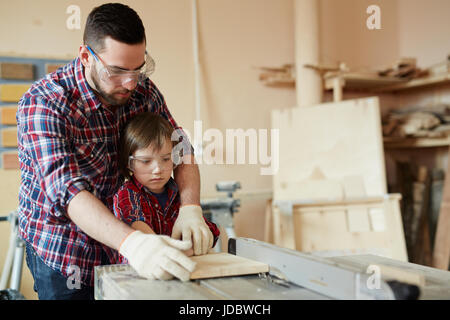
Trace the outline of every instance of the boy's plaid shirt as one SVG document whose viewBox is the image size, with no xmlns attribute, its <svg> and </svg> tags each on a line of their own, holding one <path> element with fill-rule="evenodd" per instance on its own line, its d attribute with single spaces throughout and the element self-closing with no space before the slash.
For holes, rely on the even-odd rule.
<svg viewBox="0 0 450 320">
<path fill-rule="evenodd" d="M 171 177 L 166 185 L 166 191 L 168 196 L 167 203 L 159 203 L 158 199 L 143 185 L 133 176 L 130 180 L 124 183 L 119 189 L 114 197 L 114 212 L 115 216 L 127 224 L 131 226 L 134 222 L 141 221 L 145 223 L 157 234 L 171 236 L 174 225 L 179 213 L 180 203 L 180 198 L 176 182 Z M 210 230 L 213 236 L 213 246 L 214 248 L 220 234 L 218 227 L 213 223 L 204 218 L 206 223 Z M 128 263 L 127 259 L 119 254 L 119 263 Z"/>
<path fill-rule="evenodd" d="M 20 100 L 16 117 L 18 125 L 18 147 L 21 176 L 21 183 L 19 193 L 19 227 L 20 235 L 25 241 L 29 242 L 46 265 L 68 277 L 73 274 L 75 265 L 80 269 L 81 283 L 92 286 L 94 282 L 94 266 L 101 264 L 103 250 L 111 263 L 116 263 L 118 255 L 116 251 L 90 238 L 68 218 L 66 211 L 69 202 L 80 190 L 89 190 L 112 211 L 113 196 L 123 182 L 118 169 L 118 149 L 120 132 L 127 121 L 137 114 L 148 111 L 160 114 L 170 122 L 174 128 L 178 128 L 167 107 L 164 98 L 152 81 L 148 80 L 138 85 L 128 104 L 117 109 L 115 113 L 104 107 L 89 86 L 84 75 L 84 67 L 77 58 L 68 64 L 33 84 Z"/>
</svg>

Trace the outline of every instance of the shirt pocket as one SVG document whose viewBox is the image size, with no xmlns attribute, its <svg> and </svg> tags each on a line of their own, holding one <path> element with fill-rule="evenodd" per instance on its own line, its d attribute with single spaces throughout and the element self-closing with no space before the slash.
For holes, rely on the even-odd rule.
<svg viewBox="0 0 450 320">
<path fill-rule="evenodd" d="M 75 154 L 78 165 L 80 172 L 83 176 L 87 176 L 93 178 L 105 174 L 107 170 L 108 163 L 107 148 L 105 142 L 89 142 L 85 143 L 75 143 Z"/>
</svg>

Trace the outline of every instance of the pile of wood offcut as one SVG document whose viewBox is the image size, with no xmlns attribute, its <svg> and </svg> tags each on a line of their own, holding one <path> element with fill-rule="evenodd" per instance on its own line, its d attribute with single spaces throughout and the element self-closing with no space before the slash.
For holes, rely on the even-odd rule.
<svg viewBox="0 0 450 320">
<path fill-rule="evenodd" d="M 393 77 L 401 79 L 405 79 L 410 80 L 416 78 L 424 77 L 429 75 L 429 70 L 425 69 L 422 69 L 417 66 L 416 58 L 402 58 L 391 66 L 382 70 L 378 71 L 378 75 L 382 77 Z"/>
<path fill-rule="evenodd" d="M 382 120 L 383 128 L 383 136 L 388 137 L 395 137 L 402 138 L 409 137 L 418 138 L 422 137 L 433 138 L 442 138 L 450 135 L 450 105 L 444 104 L 427 107 L 413 107 L 400 110 L 394 110 L 384 116 Z"/>
<path fill-rule="evenodd" d="M 259 80 L 263 82 L 264 84 L 269 86 L 279 84 L 295 85 L 295 64 L 286 64 L 281 67 L 277 68 L 278 67 L 256 67 L 262 72 L 259 77 Z"/>
</svg>

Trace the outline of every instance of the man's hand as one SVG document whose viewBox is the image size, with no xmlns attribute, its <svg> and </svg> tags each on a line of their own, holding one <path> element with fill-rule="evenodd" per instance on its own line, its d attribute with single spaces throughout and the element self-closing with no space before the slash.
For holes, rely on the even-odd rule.
<svg viewBox="0 0 450 320">
<path fill-rule="evenodd" d="M 183 281 L 188 281 L 190 277 L 190 273 L 194 270 L 196 263 L 189 259 L 181 250 L 189 250 L 193 244 L 189 241 L 182 241 L 171 238 L 167 236 L 151 234 L 145 234 L 140 231 L 134 231 L 126 237 L 119 249 L 119 253 L 128 259 L 129 263 L 136 271 L 141 276 L 151 279 L 169 280 L 174 276 Z"/>
<path fill-rule="evenodd" d="M 195 205 L 188 205 L 180 208 L 179 213 L 172 230 L 172 238 L 187 241 L 192 240 L 193 243 L 194 255 L 201 255 L 206 254 L 213 244 L 213 235 L 203 217 L 201 206 Z"/>
</svg>

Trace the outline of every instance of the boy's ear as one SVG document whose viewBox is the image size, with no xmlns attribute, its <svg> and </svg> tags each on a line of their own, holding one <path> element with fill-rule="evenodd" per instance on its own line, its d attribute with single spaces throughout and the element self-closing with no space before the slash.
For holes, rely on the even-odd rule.
<svg viewBox="0 0 450 320">
<path fill-rule="evenodd" d="M 127 167 L 128 173 L 130 176 L 130 177 L 133 176 L 133 172 L 131 168 Z"/>
</svg>

